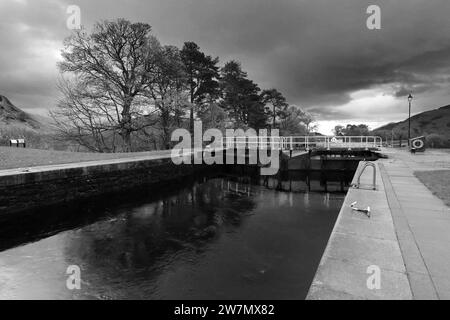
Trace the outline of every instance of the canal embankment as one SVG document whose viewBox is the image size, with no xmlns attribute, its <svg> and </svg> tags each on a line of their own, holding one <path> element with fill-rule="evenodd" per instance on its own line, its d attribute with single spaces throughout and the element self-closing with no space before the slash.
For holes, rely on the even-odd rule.
<svg viewBox="0 0 450 320">
<path fill-rule="evenodd" d="M 152 153 L 131 158 L 109 159 L 52 165 L 48 165 L 4 170 L 0 170 L 0 210 L 2 214 L 22 211 L 48 205 L 110 193 L 118 192 L 147 185 L 157 185 L 190 175 L 201 166 L 185 165 L 175 165 L 171 159 L 170 154 Z"/>
<path fill-rule="evenodd" d="M 373 190 L 372 179 L 372 168 L 367 168 L 362 174 L 360 187 L 349 189 L 313 281 L 307 299 L 410 299 L 412 295 L 407 277 L 403 259 L 397 238 L 394 225 L 381 176 L 378 163 L 375 163 L 376 173 L 376 190 Z M 381 288 L 372 288 L 367 282 L 373 270 L 379 271 L 381 278 Z M 362 209 L 370 208 L 370 217 L 364 213 L 354 210 L 350 205 L 356 202 L 355 206 Z"/>
<path fill-rule="evenodd" d="M 450 278 L 447 274 L 446 266 L 450 265 L 450 253 L 447 248 L 450 243 L 450 209 L 414 176 L 414 170 L 437 170 L 450 167 L 450 155 L 446 153 L 430 153 L 411 155 L 405 151 L 385 150 L 389 158 L 376 161 L 376 191 L 372 187 L 372 173 L 369 168 L 361 175 L 361 187 L 349 189 L 323 256 L 308 294 L 308 299 L 450 299 Z M 357 208 L 366 208 L 370 206 L 371 212 L 370 217 L 350 207 L 354 202 Z M 379 277 L 378 286 L 375 277 Z"/>
<path fill-rule="evenodd" d="M 196 174 L 227 172 L 226 166 L 218 164 L 209 165 L 193 160 L 200 155 L 202 151 L 185 152 L 179 156 L 180 162 L 173 157 L 170 150 L 160 151 L 136 153 L 136 155 L 129 154 L 114 154 L 115 158 L 106 157 L 95 160 L 84 160 L 95 158 L 99 155 L 73 153 L 73 162 L 70 162 L 70 153 L 51 152 L 50 155 L 57 155 L 56 161 L 61 163 L 45 165 L 28 166 L 12 168 L 11 158 L 6 157 L 8 169 L 0 170 L 0 215 L 14 213 L 67 202 L 86 199 L 98 196 L 112 195 L 139 188 L 158 188 L 163 184 L 175 183 L 187 177 L 191 177 Z M 254 173 L 259 173 L 260 165 L 236 165 L 237 172 Z M 49 163 L 49 158 L 44 152 L 44 157 L 40 156 L 36 163 Z M 36 162 L 29 159 L 22 159 L 18 163 L 31 164 Z M 190 164 L 181 163 L 181 158 L 191 157 Z M 26 151 L 34 156 L 37 150 Z M 237 155 L 235 151 L 235 163 Z"/>
<path fill-rule="evenodd" d="M 450 263 L 450 252 L 448 248 L 450 244 L 450 209 L 443 200 L 434 195 L 414 174 L 415 171 L 424 171 L 450 169 L 450 154 L 430 151 L 424 154 L 411 155 L 405 152 L 391 153 L 390 158 L 380 162 L 381 172 L 398 239 L 404 260 L 407 274 L 414 299 L 450 299 L 450 277 L 448 273 L 448 267 Z"/>
<path fill-rule="evenodd" d="M 188 164 L 178 165 L 174 163 L 170 151 L 161 151 L 132 154 L 115 154 L 116 158 L 106 158 L 94 160 L 98 155 L 72 153 L 73 162 L 69 162 L 71 153 L 52 152 L 48 155 L 38 150 L 14 151 L 11 155 L 19 156 L 18 168 L 13 168 L 13 157 L 6 157 L 6 152 L 1 154 L 3 160 L 7 160 L 3 166 L 9 169 L 0 170 L 0 214 L 8 214 L 71 201 L 85 199 L 101 195 L 118 193 L 140 187 L 172 182 L 197 173 L 207 171 L 251 175 L 259 175 L 260 165 L 249 165 L 247 159 L 241 159 L 245 164 L 229 166 L 222 165 Z M 306 170 L 325 171 L 324 165 L 314 168 L 310 167 Z M 31 165 L 35 163 L 49 163 L 52 159 L 56 164 L 40 165 Z M 337 167 L 326 168 L 335 170 L 344 168 L 342 164 L 338 163 Z M 238 163 L 238 155 L 235 151 L 233 163 Z M 27 159 L 26 155 L 33 156 L 38 156 L 36 160 Z M 329 163 L 333 163 L 337 161 L 325 161 Z M 312 163 L 308 158 L 307 163 Z M 249 157 L 247 152 L 245 158 Z"/>
</svg>

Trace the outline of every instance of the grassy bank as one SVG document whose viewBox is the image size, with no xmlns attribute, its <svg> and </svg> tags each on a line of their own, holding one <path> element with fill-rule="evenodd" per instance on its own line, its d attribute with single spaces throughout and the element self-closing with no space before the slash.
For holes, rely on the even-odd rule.
<svg viewBox="0 0 450 320">
<path fill-rule="evenodd" d="M 163 151 L 141 152 L 135 153 L 92 153 L 70 152 L 45 150 L 24 148 L 20 148 L 0 147 L 0 170 L 7 169 L 30 167 L 44 165 L 74 163 L 88 161 L 125 158 L 147 155 L 154 155 L 165 154 L 171 151 Z"/>
<path fill-rule="evenodd" d="M 445 202 L 449 207 L 450 205 L 450 170 L 441 170 L 437 171 L 425 171 L 415 172 L 416 177 L 431 190 L 434 194 Z"/>
</svg>

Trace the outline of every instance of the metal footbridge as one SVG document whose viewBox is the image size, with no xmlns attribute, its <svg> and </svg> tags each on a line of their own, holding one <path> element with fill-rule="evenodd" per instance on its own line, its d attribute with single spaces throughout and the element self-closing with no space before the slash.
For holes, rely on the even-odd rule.
<svg viewBox="0 0 450 320">
<path fill-rule="evenodd" d="M 235 148 L 262 149 L 275 149 L 285 151 L 291 151 L 302 150 L 306 151 L 313 150 L 379 150 L 383 144 L 382 138 L 377 136 L 233 136 L 223 138 L 223 143 L 225 148 Z"/>
</svg>

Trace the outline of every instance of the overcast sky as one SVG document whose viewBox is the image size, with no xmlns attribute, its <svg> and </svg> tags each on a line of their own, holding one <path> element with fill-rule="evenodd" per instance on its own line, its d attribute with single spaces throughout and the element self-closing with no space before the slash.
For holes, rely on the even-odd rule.
<svg viewBox="0 0 450 320">
<path fill-rule="evenodd" d="M 195 41 L 207 53 L 220 58 L 221 64 L 231 59 L 238 59 L 251 78 L 263 88 L 277 88 L 287 97 L 289 102 L 307 109 L 316 114 L 324 133 L 330 133 L 329 128 L 337 123 L 365 122 L 374 127 L 380 124 L 404 119 L 407 115 L 407 95 L 411 90 L 415 97 L 413 108 L 414 113 L 450 104 L 450 0 L 207 0 L 0 0 L 0 94 L 6 95 L 18 106 L 29 112 L 45 113 L 47 109 L 54 107 L 58 92 L 55 87 L 57 75 L 56 63 L 59 59 L 63 39 L 71 33 L 66 27 L 67 5 L 74 4 L 80 6 L 82 24 L 89 30 L 95 21 L 123 17 L 135 22 L 147 22 L 153 27 L 153 31 L 163 44 L 172 44 L 181 47 L 184 41 Z M 374 3 L 381 7 L 381 30 L 367 30 L 367 7 Z"/>
</svg>

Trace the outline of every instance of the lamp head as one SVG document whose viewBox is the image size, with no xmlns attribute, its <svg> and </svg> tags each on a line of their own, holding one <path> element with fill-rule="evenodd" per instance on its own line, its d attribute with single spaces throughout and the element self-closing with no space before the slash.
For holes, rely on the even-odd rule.
<svg viewBox="0 0 450 320">
<path fill-rule="evenodd" d="M 410 102 L 414 99 L 413 98 L 412 94 L 409 94 L 408 99 L 409 103 Z"/>
</svg>

